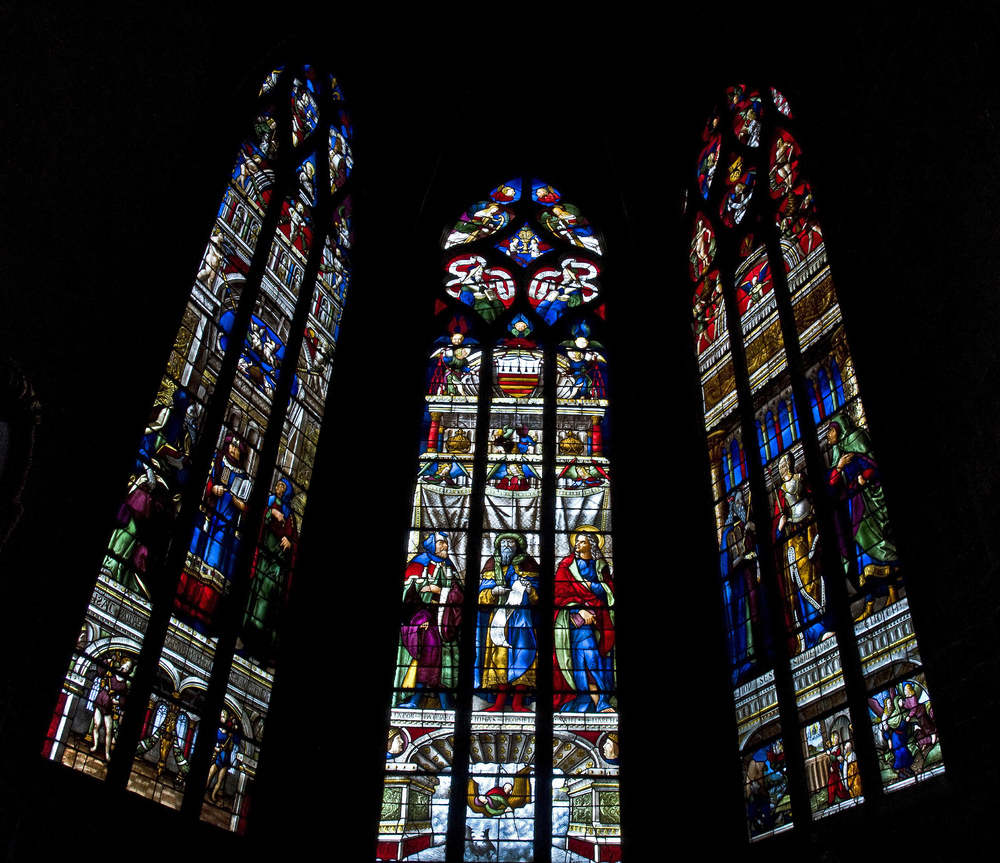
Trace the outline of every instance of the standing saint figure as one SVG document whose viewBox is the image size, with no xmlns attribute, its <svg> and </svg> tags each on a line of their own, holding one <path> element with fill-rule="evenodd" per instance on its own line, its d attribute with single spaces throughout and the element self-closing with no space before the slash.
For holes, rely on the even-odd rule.
<svg viewBox="0 0 1000 863">
<path fill-rule="evenodd" d="M 395 688 L 399 707 L 418 708 L 426 695 L 438 695 L 442 710 L 451 707 L 451 695 L 457 683 L 459 626 L 461 619 L 461 605 L 464 595 L 458 571 L 448 556 L 449 542 L 446 532 L 431 532 L 422 542 L 423 551 L 414 556 L 407 565 L 403 588 L 403 613 L 397 657 Z M 402 690 L 413 692 L 403 701 L 406 693 Z"/>
<path fill-rule="evenodd" d="M 795 471 L 795 457 L 789 451 L 779 458 L 778 467 L 781 481 L 776 490 L 775 512 L 773 525 L 778 559 L 778 569 L 783 583 L 781 588 L 791 655 L 795 655 L 814 646 L 831 634 L 826 624 L 825 584 L 820 572 L 819 559 L 819 538 L 810 497 L 811 490 L 803 473 Z"/>
<path fill-rule="evenodd" d="M 609 567 L 603 557 L 603 537 L 593 525 L 582 525 L 570 537 L 574 551 L 559 563 L 555 578 L 554 649 L 554 709 L 564 712 L 615 712 L 608 699 L 614 689 L 614 589 Z"/>
<path fill-rule="evenodd" d="M 474 688 L 496 693 L 494 703 L 485 710 L 492 712 L 503 710 L 513 689 L 512 710 L 516 712 L 529 711 L 524 704 L 525 693 L 536 686 L 537 658 L 536 616 L 534 609 L 538 602 L 539 579 L 537 562 L 527 553 L 527 540 L 520 532 L 503 532 L 494 539 L 494 555 L 487 560 L 482 573 L 479 590 L 479 618 L 477 632 L 477 651 Z"/>
<path fill-rule="evenodd" d="M 245 467 L 247 447 L 234 433 L 226 436 L 223 446 L 216 454 L 206 488 L 205 509 L 207 514 L 203 526 L 194 531 L 189 549 L 188 560 L 182 573 L 174 606 L 194 621 L 196 628 L 210 623 L 220 597 L 228 591 L 240 545 L 237 533 L 250 491 L 251 481 Z"/>
<path fill-rule="evenodd" d="M 720 570 L 722 575 L 727 614 L 728 643 L 733 685 L 741 682 L 754 672 L 758 662 L 768 653 L 767 629 L 764 624 L 765 603 L 757 559 L 754 522 L 750 518 L 749 507 L 744 498 L 745 491 L 741 488 L 736 490 L 728 500 L 729 511 L 720 536 Z"/>
<path fill-rule="evenodd" d="M 893 604 L 898 598 L 898 559 L 878 468 L 866 430 L 857 427 L 845 411 L 834 416 L 827 429 L 827 441 L 830 446 L 831 464 L 827 479 L 829 491 L 839 504 L 836 521 L 839 546 L 846 575 L 851 573 L 852 561 L 857 561 L 858 587 L 865 596 L 866 604 L 859 621 L 871 614 L 879 597 L 887 596 L 886 604 Z"/>
<path fill-rule="evenodd" d="M 151 416 L 142 439 L 125 500 L 119 510 L 116 528 L 110 539 L 103 567 L 108 576 L 131 591 L 152 598 L 151 586 L 147 582 L 147 571 L 151 557 L 155 561 L 164 554 L 174 516 L 180 505 L 181 488 L 188 481 L 190 461 L 196 438 L 195 404 L 187 390 L 178 389 L 173 392 L 171 407 L 158 405 Z"/>
<path fill-rule="evenodd" d="M 277 621 L 289 591 L 298 537 L 295 518 L 291 506 L 294 489 L 290 480 L 282 476 L 275 484 L 273 492 L 269 497 L 263 519 L 251 577 L 251 586 L 241 636 L 244 648 L 266 666 L 272 663 L 277 645 Z"/>
</svg>

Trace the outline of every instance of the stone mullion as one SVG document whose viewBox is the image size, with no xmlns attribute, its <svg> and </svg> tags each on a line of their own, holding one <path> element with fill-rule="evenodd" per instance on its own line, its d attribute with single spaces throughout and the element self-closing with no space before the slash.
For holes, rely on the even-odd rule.
<svg viewBox="0 0 1000 863">
<path fill-rule="evenodd" d="M 483 528 L 490 415 L 493 385 L 493 336 L 484 341 L 480 369 L 479 397 L 476 422 L 476 448 L 474 458 L 466 546 L 466 572 L 459 644 L 459 668 L 457 688 L 455 694 L 455 722 L 451 769 L 451 791 L 449 800 L 448 825 L 445 856 L 447 861 L 462 861 L 465 849 L 466 789 L 469 781 L 470 767 L 473 683 L 476 648 L 475 641 L 479 610 L 478 606 Z"/>
<path fill-rule="evenodd" d="M 552 628 L 554 600 L 556 479 L 556 353 L 553 341 L 554 334 L 550 332 L 544 346 L 543 371 L 544 396 L 543 417 L 543 488 L 540 533 L 539 600 L 536 612 L 537 666 L 535 704 L 535 781 L 534 862 L 550 863 L 552 843 L 553 703 L 553 632 Z"/>
</svg>

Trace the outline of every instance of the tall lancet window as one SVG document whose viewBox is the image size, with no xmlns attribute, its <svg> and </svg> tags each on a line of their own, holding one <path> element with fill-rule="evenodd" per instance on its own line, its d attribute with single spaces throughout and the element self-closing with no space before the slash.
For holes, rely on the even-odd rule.
<svg viewBox="0 0 1000 863">
<path fill-rule="evenodd" d="M 350 271 L 351 223 L 351 124 L 337 79 L 315 66 L 287 65 L 267 75 L 228 180 L 144 431 L 117 512 L 108 514 L 108 544 L 74 652 L 44 745 L 44 756 L 231 831 L 244 831 L 281 642 L 281 622 L 296 578 L 296 557 Z"/>
<path fill-rule="evenodd" d="M 618 705 L 615 682 L 615 586 L 610 498 L 608 353 L 602 340 L 604 241 L 575 205 L 539 179 L 516 177 L 469 206 L 443 236 L 443 284 L 436 308 L 437 334 L 428 351 L 423 429 L 416 468 L 408 550 L 398 569 L 401 605 L 396 666 L 386 748 L 386 770 L 377 860 L 621 860 L 618 783 Z"/>
<path fill-rule="evenodd" d="M 904 556 L 897 551 L 888 505 L 832 278 L 808 171 L 808 154 L 801 148 L 793 108 L 778 90 L 738 84 L 723 92 L 704 130 L 686 201 L 691 231 L 689 281 L 715 509 L 719 565 L 749 836 L 759 839 L 923 781 L 944 770 L 932 704 L 906 596 Z"/>
</svg>

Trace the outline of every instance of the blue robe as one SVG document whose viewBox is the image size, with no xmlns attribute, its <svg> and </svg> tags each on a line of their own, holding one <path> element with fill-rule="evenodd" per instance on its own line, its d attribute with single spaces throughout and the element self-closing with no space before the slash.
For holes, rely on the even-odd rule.
<svg viewBox="0 0 1000 863">
<path fill-rule="evenodd" d="M 537 643 L 532 594 L 537 598 L 539 584 L 537 572 L 527 570 L 527 565 L 534 566 L 534 562 L 526 555 L 509 564 L 498 577 L 495 558 L 491 558 L 485 567 L 479 587 L 481 604 L 490 603 L 493 607 L 480 611 L 477 632 L 477 658 L 474 684 L 476 688 L 492 688 L 503 684 L 535 686 L 534 665 L 537 653 Z M 489 592 L 499 584 L 512 589 L 520 576 L 528 580 L 529 587 L 525 589 L 519 605 L 508 605 L 509 598 L 493 597 Z M 490 635 L 491 627 L 499 623 L 499 614 L 505 615 L 504 634 L 508 646 L 498 645 Z M 504 652 L 506 656 L 502 667 L 495 666 Z"/>
</svg>

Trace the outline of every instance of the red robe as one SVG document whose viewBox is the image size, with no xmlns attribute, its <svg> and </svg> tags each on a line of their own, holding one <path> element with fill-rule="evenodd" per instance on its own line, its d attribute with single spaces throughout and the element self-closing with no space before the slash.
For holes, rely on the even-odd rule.
<svg viewBox="0 0 1000 863">
<path fill-rule="evenodd" d="M 575 610 L 586 609 L 595 615 L 594 627 L 599 645 L 598 651 L 602 657 L 609 657 L 615 642 L 614 624 L 607 600 L 595 595 L 590 587 L 590 583 L 575 576 L 572 569 L 576 559 L 572 553 L 559 562 L 555 578 L 555 603 L 554 623 L 557 629 L 572 625 L 567 618 Z M 555 710 L 573 700 L 579 694 L 570 688 L 560 670 L 558 659 L 554 651 L 553 657 L 554 669 L 553 681 Z M 614 584 L 607 565 L 601 559 L 596 562 L 603 577 L 603 583 L 609 595 L 614 596 Z M 558 645 L 560 638 L 557 630 L 555 639 Z"/>
</svg>

